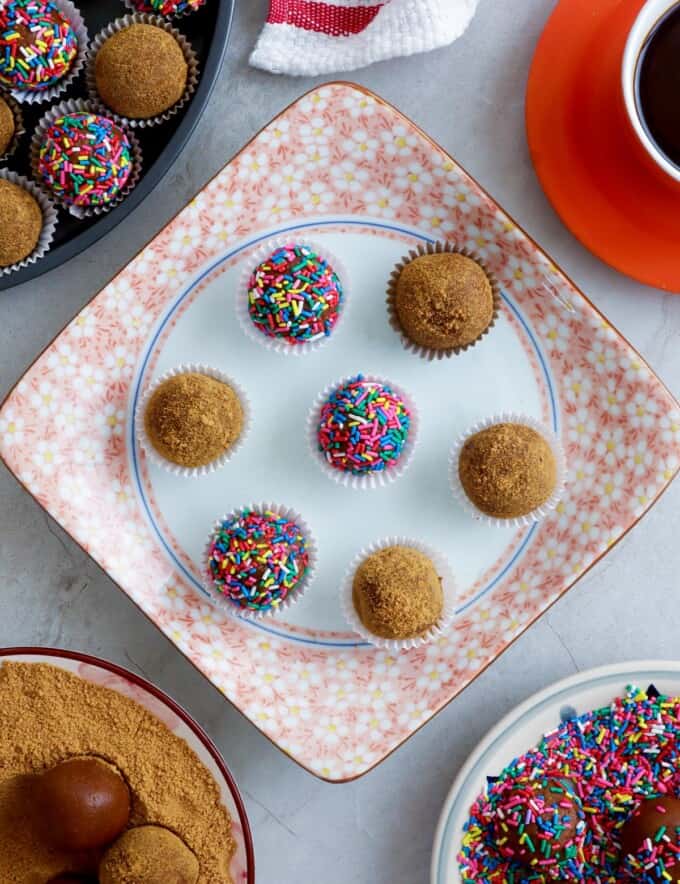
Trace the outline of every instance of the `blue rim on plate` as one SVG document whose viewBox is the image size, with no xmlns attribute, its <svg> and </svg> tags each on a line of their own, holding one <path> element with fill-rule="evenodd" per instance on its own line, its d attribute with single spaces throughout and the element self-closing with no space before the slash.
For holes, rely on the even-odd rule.
<svg viewBox="0 0 680 884">
<path fill-rule="evenodd" d="M 449 791 L 440 816 L 434 840 L 430 873 L 430 884 L 461 884 L 456 858 L 460 845 L 463 824 L 475 799 L 485 786 L 487 776 L 498 775 L 518 752 L 509 750 L 510 743 L 522 728 L 531 731 L 531 736 L 525 735 L 528 743 L 518 751 L 526 751 L 538 742 L 547 731 L 558 726 L 568 711 L 568 717 L 580 715 L 606 704 L 623 695 L 628 684 L 634 684 L 644 690 L 652 683 L 663 693 L 680 694 L 680 662 L 657 660 L 644 660 L 599 667 L 579 673 L 557 682 L 531 696 L 508 713 L 486 736 L 468 758 Z M 545 724 L 545 715 L 555 716 L 551 723 Z"/>
</svg>

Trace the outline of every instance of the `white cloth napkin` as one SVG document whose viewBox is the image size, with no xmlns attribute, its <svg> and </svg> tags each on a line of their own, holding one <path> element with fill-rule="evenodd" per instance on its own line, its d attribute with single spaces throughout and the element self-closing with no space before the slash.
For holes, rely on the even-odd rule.
<svg viewBox="0 0 680 884">
<path fill-rule="evenodd" d="M 475 13 L 479 0 L 337 0 L 270 0 L 269 16 L 250 60 L 252 65 L 272 72 L 299 75 L 314 75 L 351 70 L 391 57 L 427 51 L 448 44 L 462 35 Z"/>
</svg>

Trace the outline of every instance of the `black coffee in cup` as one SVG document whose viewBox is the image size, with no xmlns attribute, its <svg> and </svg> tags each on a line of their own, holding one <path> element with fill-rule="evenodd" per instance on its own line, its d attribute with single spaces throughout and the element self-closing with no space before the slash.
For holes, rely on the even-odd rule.
<svg viewBox="0 0 680 884">
<path fill-rule="evenodd" d="M 668 11 L 657 23 L 651 32 L 640 54 L 636 75 L 636 95 L 640 117 L 650 137 L 671 162 L 680 168 L 680 3 Z"/>
</svg>

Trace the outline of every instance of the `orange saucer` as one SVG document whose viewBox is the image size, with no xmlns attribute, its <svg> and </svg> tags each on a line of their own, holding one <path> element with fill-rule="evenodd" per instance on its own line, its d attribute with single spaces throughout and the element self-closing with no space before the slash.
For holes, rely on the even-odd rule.
<svg viewBox="0 0 680 884">
<path fill-rule="evenodd" d="M 680 187 L 658 172 L 635 139 L 625 113 L 621 91 L 621 59 L 628 34 L 644 0 L 560 0 L 539 41 L 531 67 L 527 93 L 526 124 L 532 160 L 543 189 L 566 226 L 592 252 L 617 270 L 646 284 L 680 293 Z"/>
</svg>

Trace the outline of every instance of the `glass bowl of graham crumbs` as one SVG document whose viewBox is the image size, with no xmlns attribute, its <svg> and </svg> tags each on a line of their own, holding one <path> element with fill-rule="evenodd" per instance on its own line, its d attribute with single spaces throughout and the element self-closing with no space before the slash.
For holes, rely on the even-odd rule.
<svg viewBox="0 0 680 884">
<path fill-rule="evenodd" d="M 254 884 L 254 852 L 249 823 L 238 788 L 217 748 L 187 712 L 150 682 L 110 662 L 71 651 L 34 648 L 0 649 L 0 707 L 3 711 L 3 726 L 0 730 L 0 880 L 26 884 L 36 881 L 68 880 L 120 884 L 156 884 L 181 867 L 181 884 Z M 118 791 L 123 800 L 107 804 L 110 781 Z M 92 817 L 91 808 L 97 806 L 100 818 Z"/>
</svg>

